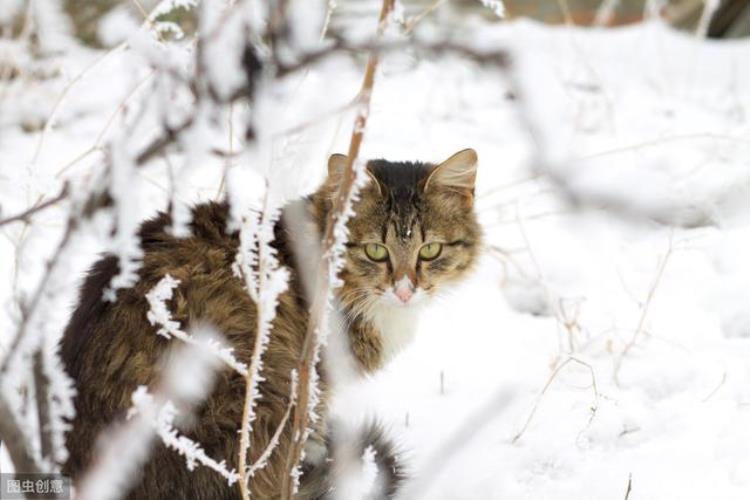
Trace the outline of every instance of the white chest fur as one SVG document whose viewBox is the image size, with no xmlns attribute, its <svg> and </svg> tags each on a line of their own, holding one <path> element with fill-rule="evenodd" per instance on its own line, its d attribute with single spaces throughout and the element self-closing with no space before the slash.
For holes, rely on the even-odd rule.
<svg viewBox="0 0 750 500">
<path fill-rule="evenodd" d="M 417 329 L 420 313 L 422 308 L 418 305 L 404 306 L 381 305 L 376 307 L 372 313 L 371 320 L 373 324 L 380 333 L 382 340 L 384 362 L 390 361 L 395 355 L 412 342 Z"/>
</svg>

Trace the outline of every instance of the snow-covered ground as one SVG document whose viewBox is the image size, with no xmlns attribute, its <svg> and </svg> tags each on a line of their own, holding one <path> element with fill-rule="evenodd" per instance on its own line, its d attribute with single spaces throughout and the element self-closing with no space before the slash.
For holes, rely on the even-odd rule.
<svg viewBox="0 0 750 500">
<path fill-rule="evenodd" d="M 595 499 L 624 497 L 631 481 L 630 499 L 750 498 L 750 160 L 750 42 L 705 42 L 652 23 L 614 30 L 555 28 L 520 21 L 489 26 L 474 24 L 465 35 L 489 47 L 513 47 L 518 88 L 494 71 L 455 59 L 416 62 L 409 54 L 387 57 L 378 76 L 363 156 L 438 161 L 467 146 L 479 151 L 477 203 L 489 247 L 474 278 L 443 297 L 425 313 L 416 342 L 380 374 L 338 397 L 334 411 L 351 420 L 376 415 L 387 423 L 405 451 L 412 477 L 403 497 L 438 499 L 515 498 Z M 62 178 L 82 179 L 100 166 L 96 151 L 70 163 L 114 132 L 122 99 L 136 99 L 149 72 L 139 58 L 118 50 L 92 68 L 69 91 L 43 141 L 0 117 L 0 197 L 3 215 L 13 214 L 58 191 Z M 275 135 L 273 147 L 249 153 L 241 162 L 267 162 L 323 174 L 327 154 L 345 151 L 351 129 L 351 113 L 327 113 L 349 102 L 360 85 L 362 64 L 337 60 L 288 83 L 296 100 L 257 111 L 272 116 L 280 130 L 324 116 L 299 133 Z M 34 286 L 64 222 L 62 210 L 42 212 L 29 231 L 16 224 L 0 229 L 0 325 L 11 325 L 14 293 Z M 23 89 L 1 104 L 10 113 L 48 113 L 67 83 L 103 54 L 76 48 L 61 60 L 62 77 L 39 88 Z M 166 162 L 157 161 L 141 171 L 140 217 L 165 207 L 167 185 Z M 190 172 L 182 196 L 191 201 L 215 198 L 225 160 L 213 158 Z M 72 265 L 71 279 L 77 279 L 102 247 L 92 239 Z M 298 190 L 310 190 L 317 180 L 299 176 Z M 247 193 L 259 192 L 248 174 Z M 74 286 L 67 293 L 73 306 Z"/>
</svg>

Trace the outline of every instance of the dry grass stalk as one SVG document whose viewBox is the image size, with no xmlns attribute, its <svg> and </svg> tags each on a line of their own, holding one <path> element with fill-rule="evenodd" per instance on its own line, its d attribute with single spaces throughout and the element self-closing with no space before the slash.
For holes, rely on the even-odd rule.
<svg viewBox="0 0 750 500">
<path fill-rule="evenodd" d="M 655 277 L 650 287 L 642 307 L 640 316 L 636 327 L 631 338 L 626 344 L 619 356 L 615 359 L 614 374 L 615 383 L 619 386 L 619 374 L 623 359 L 635 345 L 638 338 L 644 331 L 645 323 L 654 297 L 662 278 L 668 262 L 674 250 L 673 239 L 673 233 L 670 233 L 667 250 L 665 254 L 660 260 Z"/>
<path fill-rule="evenodd" d="M 592 366 L 586 362 L 574 357 L 569 357 L 559 365 L 551 374 L 543 388 L 537 397 L 533 407 L 520 431 L 512 438 L 511 442 L 516 443 L 524 434 L 531 422 L 544 396 L 552 383 L 566 366 L 571 363 L 576 363 L 588 369 L 591 376 L 592 385 L 591 385 L 594 396 L 594 403 L 591 408 L 591 415 L 585 428 L 589 427 L 598 409 L 600 394 L 598 390 L 595 374 Z"/>
</svg>

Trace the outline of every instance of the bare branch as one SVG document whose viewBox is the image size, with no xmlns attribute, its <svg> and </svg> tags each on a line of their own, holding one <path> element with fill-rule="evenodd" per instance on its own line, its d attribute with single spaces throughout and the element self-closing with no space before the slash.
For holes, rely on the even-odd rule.
<svg viewBox="0 0 750 500">
<path fill-rule="evenodd" d="M 291 378 L 289 404 L 283 416 L 269 442 L 267 446 L 254 463 L 248 468 L 246 473 L 250 478 L 258 470 L 262 469 L 266 465 L 267 461 L 271 454 L 277 446 L 281 435 L 290 417 L 292 409 L 296 405 L 298 385 L 298 379 L 296 371 L 292 371 Z"/>
<path fill-rule="evenodd" d="M 33 453 L 30 448 L 30 444 L 26 441 L 24 433 L 12 410 L 9 402 L 1 390 L 0 393 L 0 436 L 1 440 L 7 449 L 16 472 L 31 473 L 43 473 L 45 471 L 37 461 Z"/>
<path fill-rule="evenodd" d="M 702 399 L 702 402 L 706 402 L 710 400 L 719 390 L 725 383 L 727 379 L 727 373 L 725 370 L 720 381 L 708 395 Z"/>
<path fill-rule="evenodd" d="M 43 363 L 44 363 L 42 351 L 38 351 L 34 354 L 33 361 L 33 365 L 34 387 L 39 425 L 39 431 L 42 457 L 52 461 L 53 458 L 51 429 L 49 400 L 49 381 L 44 371 Z"/>
<path fill-rule="evenodd" d="M 624 500 L 628 500 L 630 496 L 630 494 L 632 490 L 632 474 L 631 472 L 628 476 L 628 478 L 627 487 L 625 495 Z"/>
<path fill-rule="evenodd" d="M 29 222 L 32 216 L 39 212 L 56 205 L 67 198 L 69 194 L 69 186 L 66 181 L 61 191 L 56 197 L 36 204 L 32 207 L 19 214 L 0 220 L 0 226 L 15 222 Z"/>
</svg>

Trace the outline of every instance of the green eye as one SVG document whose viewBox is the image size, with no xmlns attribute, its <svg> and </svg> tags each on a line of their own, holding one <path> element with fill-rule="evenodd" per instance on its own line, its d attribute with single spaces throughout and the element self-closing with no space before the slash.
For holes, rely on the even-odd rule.
<svg viewBox="0 0 750 500">
<path fill-rule="evenodd" d="M 379 262 L 385 261 L 388 257 L 388 251 L 386 247 L 382 245 L 375 243 L 367 243 L 364 248 L 367 257 L 374 261 Z"/>
<path fill-rule="evenodd" d="M 442 250 L 443 245 L 440 243 L 434 242 L 422 246 L 419 251 L 419 257 L 423 260 L 433 260 L 439 256 Z"/>
</svg>

